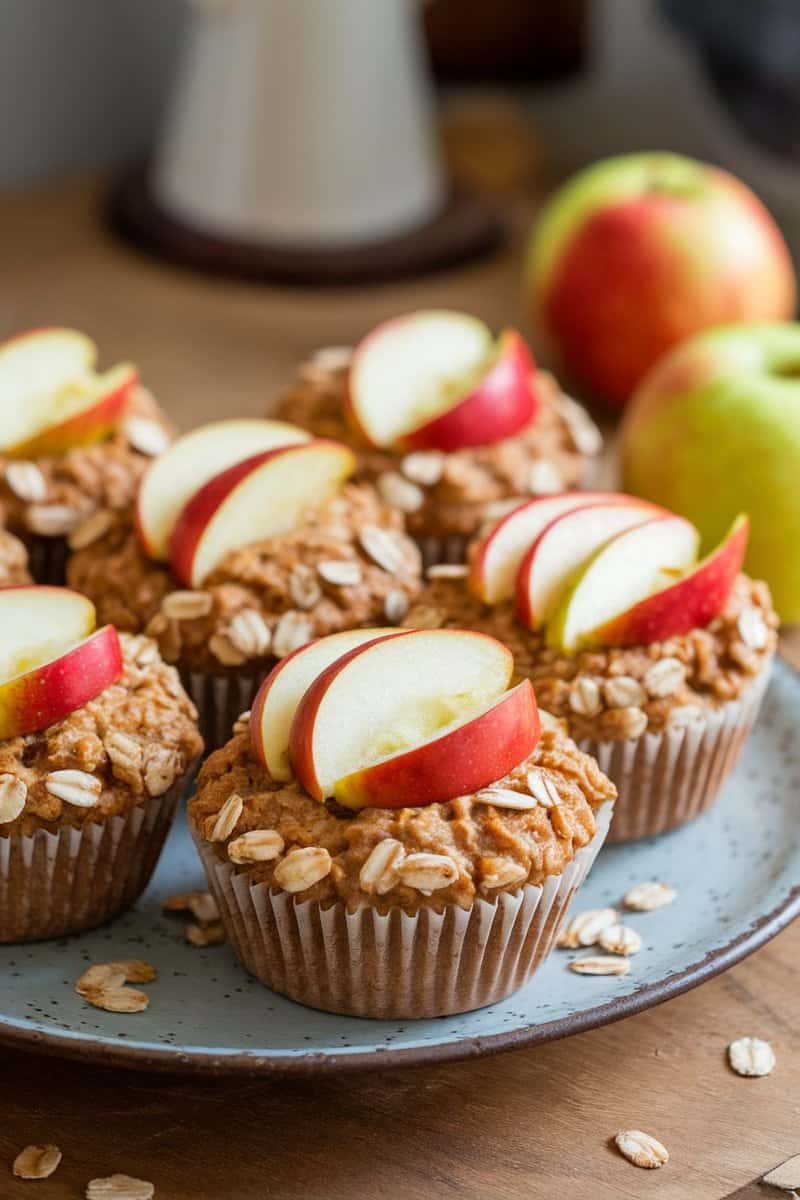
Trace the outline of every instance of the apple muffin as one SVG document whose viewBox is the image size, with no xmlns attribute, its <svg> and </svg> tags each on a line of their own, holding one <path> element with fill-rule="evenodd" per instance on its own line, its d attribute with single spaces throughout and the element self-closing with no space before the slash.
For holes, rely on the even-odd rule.
<svg viewBox="0 0 800 1200">
<path fill-rule="evenodd" d="M 176 665 L 199 710 L 205 743 L 213 749 L 227 741 L 234 720 L 249 707 L 265 674 L 278 661 L 308 641 L 341 630 L 399 622 L 422 583 L 418 547 L 405 535 L 403 513 L 384 502 L 370 485 L 347 482 L 354 463 L 350 449 L 276 421 L 244 420 L 213 423 L 178 439 L 145 476 L 134 506 L 112 514 L 109 524 L 91 542 L 71 555 L 67 568 L 69 584 L 93 599 L 101 619 L 122 630 L 154 637 L 165 660 Z"/>
<path fill-rule="evenodd" d="M 562 491 L 585 483 L 602 445 L 600 433 L 584 409 L 562 391 L 550 373 L 537 369 L 521 336 L 509 330 L 495 341 L 484 323 L 459 312 L 418 312 L 379 325 L 352 351 L 343 347 L 322 349 L 300 367 L 295 385 L 282 400 L 277 415 L 316 434 L 347 442 L 358 455 L 358 477 L 375 485 L 386 500 L 406 512 L 408 531 L 419 542 L 426 563 L 463 561 L 468 538 L 509 499 Z"/>
<path fill-rule="evenodd" d="M 175 668 L 164 664 L 152 639 L 118 633 L 110 625 L 96 630 L 94 608 L 87 598 L 63 588 L 32 586 L 0 590 L 0 611 L 4 632 L 0 686 L 0 943 L 19 942 L 62 936 L 101 924 L 132 904 L 146 887 L 183 791 L 202 749 L 194 706 L 183 690 Z"/>
<path fill-rule="evenodd" d="M 5 523 L 28 547 L 33 575 L 39 583 L 62 584 L 68 546 L 80 546 L 109 520 L 109 514 L 129 506 L 145 468 L 170 443 L 171 429 L 150 392 L 139 385 L 136 369 L 126 363 L 99 374 L 95 369 L 97 348 L 90 339 L 74 330 L 51 328 L 23 334 L 0 345 L 0 391 L 3 395 L 4 431 L 0 439 L 0 508 Z"/>
<path fill-rule="evenodd" d="M 712 805 L 752 729 L 764 694 L 777 641 L 777 620 L 767 586 L 741 572 L 749 528 L 746 518 L 738 518 L 724 542 L 697 562 L 698 533 L 689 522 L 653 505 L 622 494 L 588 493 L 545 499 L 520 506 L 469 547 L 469 567 L 433 567 L 426 588 L 403 622 L 409 626 L 473 628 L 493 635 L 513 650 L 518 677 L 532 679 L 540 703 L 560 720 L 581 748 L 594 756 L 619 791 L 609 841 L 621 841 L 658 834 L 690 821 Z"/>
<path fill-rule="evenodd" d="M 239 723 L 230 742 L 206 760 L 188 810 L 191 828 L 232 946 L 246 968 L 273 989 L 299 1002 L 330 1011 L 377 1018 L 429 1017 L 473 1009 L 501 999 L 526 983 L 555 942 L 571 899 L 591 866 L 608 829 L 616 789 L 548 714 L 540 714 L 529 679 L 512 688 L 513 656 L 495 639 L 466 630 L 395 630 L 335 634 L 299 650 L 275 668 L 260 690 L 249 721 Z"/>
</svg>

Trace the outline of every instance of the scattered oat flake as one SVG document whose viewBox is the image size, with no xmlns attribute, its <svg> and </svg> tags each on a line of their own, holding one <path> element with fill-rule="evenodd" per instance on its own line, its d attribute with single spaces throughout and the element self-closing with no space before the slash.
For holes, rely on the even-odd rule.
<svg viewBox="0 0 800 1200">
<path fill-rule="evenodd" d="M 730 1043 L 728 1047 L 728 1057 L 731 1068 L 740 1076 L 751 1077 L 760 1077 L 770 1074 L 776 1065 L 776 1058 L 772 1047 L 769 1042 L 757 1038 L 743 1037 Z"/>
<path fill-rule="evenodd" d="M 612 956 L 597 956 L 580 958 L 570 962 L 569 967 L 573 972 L 584 975 L 609 976 L 619 976 L 627 974 L 630 969 L 630 962 L 627 958 Z"/>
<path fill-rule="evenodd" d="M 220 920 L 206 924 L 194 923 L 188 924 L 185 929 L 185 939 L 187 943 L 195 947 L 200 948 L 222 944 L 227 940 L 224 928 Z"/>
<path fill-rule="evenodd" d="M 787 1191 L 793 1191 L 800 1188 L 800 1155 L 797 1155 L 781 1164 L 762 1177 L 762 1182 L 776 1188 Z"/>
<path fill-rule="evenodd" d="M 672 885 L 657 881 L 646 881 L 633 886 L 626 894 L 623 901 L 624 907 L 630 910 L 643 912 L 657 910 L 670 904 L 677 898 L 677 891 Z"/>
<path fill-rule="evenodd" d="M 636 954 L 642 949 L 642 940 L 638 932 L 625 925 L 615 923 L 603 929 L 597 940 L 597 944 L 604 950 L 610 953 L 625 956 Z"/>
<path fill-rule="evenodd" d="M 646 1169 L 658 1169 L 669 1161 L 669 1153 L 662 1143 L 651 1135 L 640 1130 L 620 1131 L 615 1137 L 615 1143 L 621 1154 L 635 1166 Z"/>
<path fill-rule="evenodd" d="M 605 908 L 585 911 L 572 917 L 559 936 L 557 946 L 572 949 L 591 946 L 597 943 L 602 932 L 617 922 L 617 911 L 612 908 Z"/>
<path fill-rule="evenodd" d="M 56 1146 L 49 1143 L 43 1146 L 28 1145 L 17 1155 L 13 1163 L 12 1169 L 14 1176 L 22 1179 L 31 1180 L 44 1179 L 50 1177 L 57 1169 L 62 1159 L 62 1151 Z"/>
<path fill-rule="evenodd" d="M 121 1174 L 115 1174 L 109 1177 L 95 1179 L 89 1182 L 86 1189 L 86 1200 L 152 1200 L 155 1194 L 155 1188 L 152 1183 Z"/>
<path fill-rule="evenodd" d="M 81 993 L 84 999 L 94 1007 L 106 1011 L 116 1013 L 134 1013 L 141 1012 L 147 1009 L 149 1000 L 146 994 L 134 988 L 122 986 L 85 991 Z"/>
</svg>

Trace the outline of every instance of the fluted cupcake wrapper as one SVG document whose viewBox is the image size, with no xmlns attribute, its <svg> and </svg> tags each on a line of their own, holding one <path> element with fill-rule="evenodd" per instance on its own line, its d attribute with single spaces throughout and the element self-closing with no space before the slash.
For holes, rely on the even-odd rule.
<svg viewBox="0 0 800 1200">
<path fill-rule="evenodd" d="M 679 728 L 669 727 L 662 733 L 647 733 L 635 740 L 601 742 L 586 738 L 579 743 L 580 749 L 596 758 L 601 769 L 617 786 L 618 794 L 608 843 L 623 842 L 664 833 L 691 821 L 713 806 L 728 775 L 735 766 L 756 720 L 768 683 L 770 667 L 769 662 L 738 699 L 726 702 L 717 708 L 704 710 L 696 719 Z"/>
<path fill-rule="evenodd" d="M 40 830 L 31 835 L 0 836 L 0 943 L 25 942 L 60 937 L 99 926 L 133 904 L 147 885 L 165 841 L 186 784 L 188 773 L 160 797 L 148 798 L 122 814 L 97 822 L 88 821 L 80 828 L 65 826 L 56 832 Z"/>
<path fill-rule="evenodd" d="M 261 683 L 278 659 L 260 665 L 259 670 L 235 672 L 224 676 L 185 671 L 181 671 L 182 684 L 198 710 L 199 727 L 204 740 L 207 754 L 222 746 L 230 739 L 234 723 L 241 714 L 251 708 Z"/>
<path fill-rule="evenodd" d="M 423 566 L 425 570 L 436 564 L 461 564 L 466 562 L 467 548 L 470 538 L 465 535 L 450 535 L 440 537 L 432 536 L 420 537 L 415 539 L 422 556 Z"/>
<path fill-rule="evenodd" d="M 69 551 L 67 539 L 63 537 L 48 537 L 30 534 L 23 537 L 28 551 L 30 572 L 36 583 L 44 585 L 63 586 L 66 579 L 66 563 Z"/>
<path fill-rule="evenodd" d="M 316 901 L 299 901 L 285 892 L 272 890 L 265 884 L 250 884 L 247 873 L 218 858 L 214 847 L 192 830 L 231 945 L 245 967 L 272 990 L 311 1007 L 342 1014 L 385 1019 L 434 1017 L 471 1010 L 499 1001 L 524 985 L 554 946 L 572 898 L 586 876 L 606 836 L 614 804 L 606 803 L 596 812 L 597 834 L 579 850 L 561 875 L 549 878 L 542 887 L 527 886 L 489 901 L 478 898 L 467 911 L 450 904 L 440 914 L 426 907 L 413 917 L 397 908 L 384 915 L 365 903 L 352 912 L 339 902 L 324 908 Z"/>
</svg>

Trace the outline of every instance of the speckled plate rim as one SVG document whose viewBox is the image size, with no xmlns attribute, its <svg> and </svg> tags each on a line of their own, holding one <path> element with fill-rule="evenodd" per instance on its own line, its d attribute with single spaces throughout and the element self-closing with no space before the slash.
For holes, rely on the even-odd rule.
<svg viewBox="0 0 800 1200">
<path fill-rule="evenodd" d="M 560 1018 L 494 1034 L 458 1037 L 433 1044 L 393 1049 L 351 1049 L 346 1053 L 311 1052 L 302 1055 L 268 1054 L 247 1051 L 223 1053 L 211 1048 L 187 1051 L 178 1047 L 108 1043 L 92 1035 L 52 1033 L 22 1028 L 4 1021 L 0 1013 L 0 1045 L 99 1065 L 187 1075 L 241 1075 L 306 1076 L 464 1060 L 553 1041 L 614 1023 L 681 995 L 724 972 L 767 943 L 800 916 L 800 883 L 796 884 L 779 904 L 753 921 L 751 926 L 682 970 L 641 986 L 630 994 Z M 784 661 L 774 668 L 798 676 Z"/>
</svg>

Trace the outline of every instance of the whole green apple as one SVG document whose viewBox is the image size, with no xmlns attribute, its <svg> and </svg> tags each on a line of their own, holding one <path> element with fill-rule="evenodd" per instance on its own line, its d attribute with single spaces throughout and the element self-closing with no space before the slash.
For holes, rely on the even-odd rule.
<svg viewBox="0 0 800 1200">
<path fill-rule="evenodd" d="M 622 466 L 625 489 L 687 516 L 700 530 L 706 550 L 719 541 L 739 511 L 750 514 L 751 533 L 745 566 L 751 575 L 768 581 L 778 611 L 783 621 L 800 621 L 800 323 L 763 323 L 723 327 L 691 338 L 664 357 L 646 377 L 634 396 L 622 428 Z"/>
<path fill-rule="evenodd" d="M 527 283 L 537 325 L 571 375 L 609 403 L 623 407 L 646 372 L 670 348 L 698 331 L 735 321 L 786 320 L 794 315 L 795 278 L 787 248 L 772 217 L 750 189 L 730 174 L 712 166 L 670 153 L 643 153 L 607 159 L 580 172 L 555 193 L 534 230 L 529 251 Z"/>
</svg>

